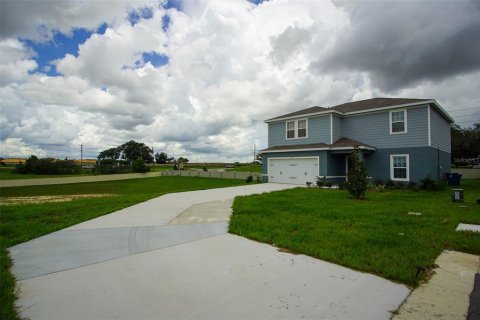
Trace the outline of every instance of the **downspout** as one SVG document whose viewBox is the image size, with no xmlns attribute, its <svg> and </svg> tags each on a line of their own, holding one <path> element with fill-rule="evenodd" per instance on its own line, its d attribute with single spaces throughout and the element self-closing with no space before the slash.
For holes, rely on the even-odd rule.
<svg viewBox="0 0 480 320">
<path fill-rule="evenodd" d="M 440 180 L 440 153 L 439 146 L 437 146 L 437 180 Z"/>
</svg>

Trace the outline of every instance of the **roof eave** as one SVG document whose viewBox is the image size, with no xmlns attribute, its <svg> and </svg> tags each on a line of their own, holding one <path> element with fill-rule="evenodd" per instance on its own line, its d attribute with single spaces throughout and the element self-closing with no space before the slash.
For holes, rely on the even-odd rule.
<svg viewBox="0 0 480 320">
<path fill-rule="evenodd" d="M 336 151 L 345 150 L 353 150 L 354 146 L 350 147 L 332 147 L 312 148 L 294 149 L 274 150 L 269 150 L 265 149 L 259 151 L 260 154 L 265 153 L 278 153 L 295 152 L 316 151 L 327 151 L 332 150 Z M 375 151 L 376 149 L 372 147 L 364 146 L 359 146 L 360 151 L 361 150 L 366 150 Z"/>
<path fill-rule="evenodd" d="M 309 113 L 304 114 L 300 115 L 285 117 L 277 118 L 273 118 L 265 120 L 264 119 L 264 123 L 269 123 L 288 120 L 298 119 L 320 115 L 334 114 L 343 115 L 343 113 L 336 110 L 331 109 L 327 109 L 329 110 L 319 112 Z"/>
</svg>

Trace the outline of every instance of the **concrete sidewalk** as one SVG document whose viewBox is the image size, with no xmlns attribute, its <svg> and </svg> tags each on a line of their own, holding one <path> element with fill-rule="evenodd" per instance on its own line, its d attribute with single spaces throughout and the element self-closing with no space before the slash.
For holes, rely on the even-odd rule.
<svg viewBox="0 0 480 320">
<path fill-rule="evenodd" d="M 439 267 L 435 269 L 435 273 L 429 281 L 421 284 L 418 288 L 414 290 L 399 310 L 398 314 L 394 316 L 393 320 L 412 320 L 435 319 L 466 319 L 469 310 L 470 298 L 474 285 L 475 275 L 479 273 L 480 257 L 475 255 L 452 251 L 444 251 L 437 259 L 435 263 Z M 480 300 L 475 303 L 480 304 Z"/>
<path fill-rule="evenodd" d="M 408 288 L 373 275 L 359 272 L 305 256 L 281 252 L 271 246 L 226 233 L 231 200 L 236 196 L 291 188 L 297 186 L 270 184 L 255 185 L 169 194 L 13 247 L 9 249 L 14 262 L 13 272 L 18 279 L 19 293 L 18 306 L 22 317 L 32 319 L 269 319 L 285 318 L 292 319 L 389 319 L 410 292 Z"/>
<path fill-rule="evenodd" d="M 157 177 L 161 176 L 162 172 L 150 172 L 146 173 L 134 173 L 122 174 L 100 175 L 70 177 L 45 178 L 31 179 L 0 180 L 0 187 L 18 187 L 25 186 L 44 185 L 67 184 L 77 183 L 94 182 L 104 181 L 123 180 L 143 178 L 153 177 Z"/>
</svg>

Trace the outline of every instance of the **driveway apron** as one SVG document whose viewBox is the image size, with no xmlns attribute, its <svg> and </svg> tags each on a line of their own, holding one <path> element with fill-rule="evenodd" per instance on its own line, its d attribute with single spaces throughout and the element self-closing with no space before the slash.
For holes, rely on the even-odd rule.
<svg viewBox="0 0 480 320">
<path fill-rule="evenodd" d="M 306 256 L 280 252 L 274 247 L 227 233 L 230 206 L 235 196 L 274 191 L 295 187 L 290 185 L 260 184 L 256 185 L 168 194 L 139 204 L 9 248 L 14 263 L 13 272 L 18 281 L 19 289 L 18 305 L 21 317 L 35 319 L 273 319 L 281 318 L 314 319 L 388 319 L 409 294 L 409 289 L 376 276 L 355 271 Z"/>
</svg>

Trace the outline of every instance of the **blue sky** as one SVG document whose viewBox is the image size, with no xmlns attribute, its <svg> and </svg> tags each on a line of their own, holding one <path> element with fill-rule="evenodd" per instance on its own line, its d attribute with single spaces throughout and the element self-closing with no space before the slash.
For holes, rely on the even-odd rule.
<svg viewBox="0 0 480 320">
<path fill-rule="evenodd" d="M 55 30 L 52 38 L 47 41 L 37 41 L 29 39 L 22 39 L 25 45 L 35 52 L 34 60 L 36 61 L 38 66 L 32 73 L 42 73 L 51 76 L 57 76 L 62 75 L 57 72 L 55 64 L 53 62 L 58 59 L 64 58 L 68 53 L 78 58 L 79 46 L 82 44 L 94 34 L 103 34 L 108 27 L 107 23 L 102 23 L 97 29 L 92 31 L 82 28 L 74 28 L 68 35 Z M 143 52 L 141 56 L 141 60 L 137 61 L 136 65 L 142 66 L 149 61 L 154 67 L 159 67 L 168 63 L 168 57 L 164 55 L 153 52 Z M 136 25 L 139 21 L 152 18 L 153 14 L 152 8 L 146 7 L 129 11 L 127 19 L 132 26 Z M 181 10 L 180 1 L 174 0 L 169 0 L 163 7 L 167 9 L 172 9 Z M 168 28 L 169 22 L 169 17 L 166 13 L 162 18 L 163 24 L 162 28 L 165 32 Z"/>
<path fill-rule="evenodd" d="M 2 157 L 30 155 L 77 158 L 80 144 L 84 146 L 86 157 L 96 157 L 98 152 L 134 139 L 176 157 L 183 156 L 196 161 L 244 161 L 250 158 L 255 143 L 257 151 L 268 146 L 265 119 L 315 105 L 326 107 L 352 101 L 380 97 L 435 98 L 462 127 L 480 121 L 478 86 L 480 79 L 480 45 L 477 40 L 480 33 L 480 9 L 476 1 L 425 2 L 421 1 L 380 2 L 288 1 L 159 1 L 155 0 L 115 1 L 2 1 L 1 5 L 0 73 L 0 140 Z"/>
</svg>

